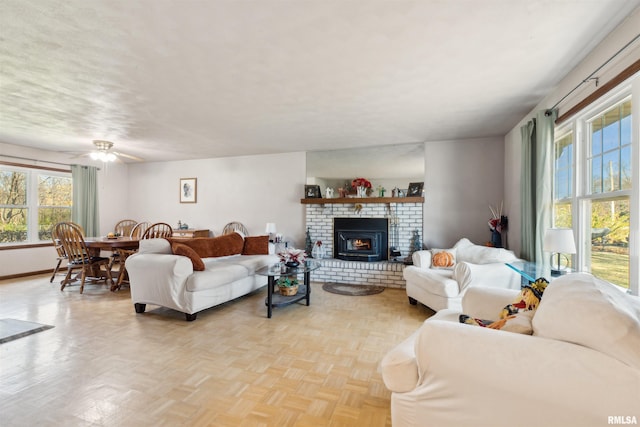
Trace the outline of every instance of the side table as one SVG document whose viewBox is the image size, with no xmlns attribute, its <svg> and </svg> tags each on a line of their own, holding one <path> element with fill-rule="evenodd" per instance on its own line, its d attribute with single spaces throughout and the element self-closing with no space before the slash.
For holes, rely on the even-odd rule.
<svg viewBox="0 0 640 427">
<path fill-rule="evenodd" d="M 519 273 L 522 277 L 521 285 L 523 286 L 535 281 L 538 278 L 543 277 L 550 282 L 561 276 L 558 275 L 552 275 L 550 265 L 538 264 L 533 262 L 523 261 L 514 261 L 506 263 L 506 266 Z M 566 269 L 566 274 L 576 272 L 572 269 Z"/>
<path fill-rule="evenodd" d="M 286 306 L 302 300 L 306 300 L 306 306 L 310 306 L 310 295 L 311 291 L 310 280 L 310 273 L 321 266 L 318 261 L 308 260 L 296 268 L 287 268 L 283 273 L 279 265 L 273 266 L 265 266 L 255 271 L 257 275 L 268 276 L 268 294 L 265 300 L 268 318 L 272 318 L 272 308 L 277 307 Z M 276 277 L 304 274 L 304 283 L 299 286 L 297 295 L 292 296 L 286 296 L 274 293 Z"/>
</svg>

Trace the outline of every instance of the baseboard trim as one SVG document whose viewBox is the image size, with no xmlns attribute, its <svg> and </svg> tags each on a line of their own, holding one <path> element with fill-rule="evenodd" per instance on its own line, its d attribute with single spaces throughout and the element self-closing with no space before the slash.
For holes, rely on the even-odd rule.
<svg viewBox="0 0 640 427">
<path fill-rule="evenodd" d="M 7 280 L 25 277 L 43 274 L 48 273 L 53 273 L 53 269 L 47 269 L 49 270 L 44 270 L 29 272 L 3 276 L 0 276 L 0 280 Z"/>
</svg>

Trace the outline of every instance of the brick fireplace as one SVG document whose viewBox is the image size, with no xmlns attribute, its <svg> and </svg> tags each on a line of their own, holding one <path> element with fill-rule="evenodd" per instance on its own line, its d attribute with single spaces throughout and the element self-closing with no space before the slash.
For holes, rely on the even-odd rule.
<svg viewBox="0 0 640 427">
<path fill-rule="evenodd" d="M 423 238 L 423 202 L 375 202 L 375 199 L 353 199 L 353 203 L 331 203 L 332 199 L 322 199 L 327 203 L 306 203 L 306 224 L 313 242 L 322 241 L 326 254 L 333 257 L 320 260 L 323 267 L 313 272 L 313 281 L 330 281 L 344 283 L 379 285 L 396 288 L 404 288 L 405 283 L 401 273 L 405 265 L 401 262 L 394 262 L 393 256 L 389 256 L 389 252 L 380 260 L 354 261 L 358 258 L 340 259 L 335 257 L 334 232 L 334 223 L 336 219 L 384 219 L 387 225 L 387 247 L 399 250 L 401 254 L 397 260 L 402 260 L 408 255 L 414 230 L 418 230 Z"/>
</svg>

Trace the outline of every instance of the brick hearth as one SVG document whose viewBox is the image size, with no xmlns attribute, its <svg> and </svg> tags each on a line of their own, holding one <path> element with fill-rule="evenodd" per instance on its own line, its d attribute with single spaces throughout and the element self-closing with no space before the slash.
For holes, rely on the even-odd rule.
<svg viewBox="0 0 640 427">
<path fill-rule="evenodd" d="M 310 235 L 313 242 L 322 241 L 327 257 L 331 257 L 333 253 L 333 218 L 337 217 L 352 218 L 389 218 L 389 244 L 395 243 L 392 235 L 393 229 L 392 224 L 397 223 L 398 238 L 396 243 L 402 254 L 398 259 L 403 259 L 408 255 L 414 230 L 418 230 L 422 240 L 423 235 L 423 203 L 362 203 L 360 211 L 356 211 L 355 206 L 360 200 L 354 198 L 354 204 L 312 204 L 306 205 L 306 225 L 309 229 Z M 341 283 L 380 285 L 395 288 L 405 288 L 405 283 L 402 274 L 404 263 L 391 261 L 371 262 L 346 261 L 330 258 L 321 259 L 322 267 L 312 273 L 312 281 L 329 281 Z"/>
</svg>

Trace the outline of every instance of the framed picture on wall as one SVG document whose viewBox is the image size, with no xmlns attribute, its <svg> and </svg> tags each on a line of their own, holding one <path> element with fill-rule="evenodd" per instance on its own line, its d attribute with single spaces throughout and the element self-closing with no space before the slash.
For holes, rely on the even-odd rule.
<svg viewBox="0 0 640 427">
<path fill-rule="evenodd" d="M 318 185 L 305 185 L 305 198 L 321 198 L 321 193 L 320 186 Z"/>
<path fill-rule="evenodd" d="M 422 196 L 423 186 L 424 182 L 419 182 L 415 183 L 410 183 L 407 192 L 407 197 L 420 197 Z"/>
<path fill-rule="evenodd" d="M 180 178 L 180 203 L 197 203 L 197 178 Z"/>
</svg>

